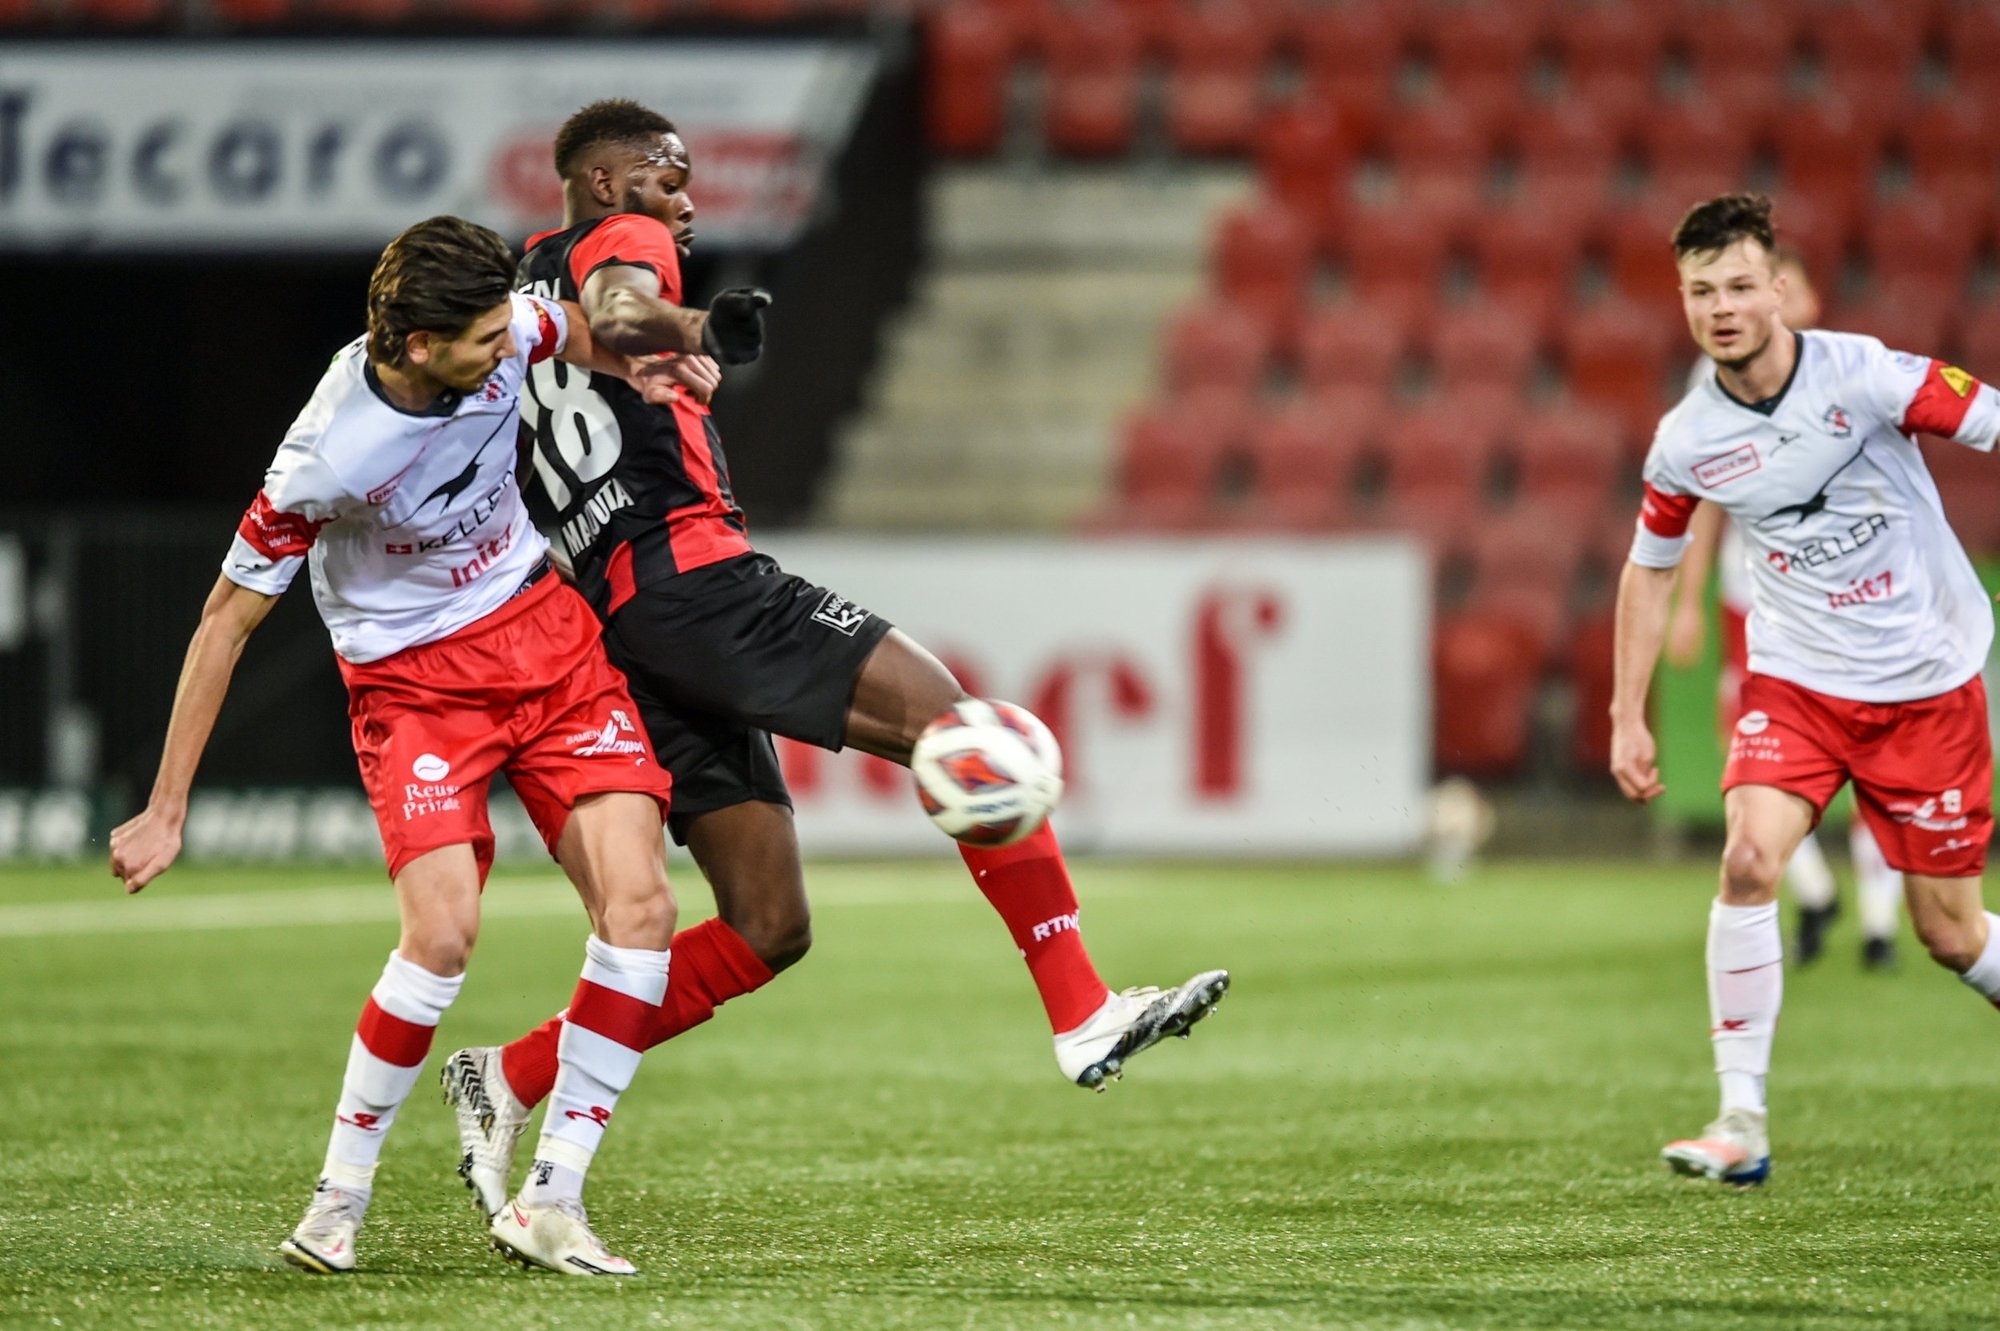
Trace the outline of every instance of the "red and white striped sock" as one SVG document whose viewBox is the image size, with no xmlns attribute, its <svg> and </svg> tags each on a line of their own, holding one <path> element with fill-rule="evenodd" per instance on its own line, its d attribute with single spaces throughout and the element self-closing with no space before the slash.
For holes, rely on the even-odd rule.
<svg viewBox="0 0 2000 1331">
<path fill-rule="evenodd" d="M 438 1023 L 459 992 L 464 977 L 436 975 L 392 952 L 361 1014 L 351 1046 L 322 1176 L 343 1188 L 364 1189 L 371 1187 L 382 1144 L 399 1108 L 416 1084 Z"/>
<path fill-rule="evenodd" d="M 531 1204 L 577 1195 L 619 1098 L 635 1075 L 668 985 L 670 951 L 614 947 L 592 936 L 588 941 L 582 977 L 565 1019 L 558 1046 L 559 1067 L 524 1196 Z"/>
<path fill-rule="evenodd" d="M 1038 831 L 1016 845 L 999 848 L 960 847 L 961 854 L 978 887 L 1004 921 L 1029 968 L 1055 1034 L 1073 1030 L 1098 1010 L 1110 994 L 1096 971 L 1079 933 L 1079 904 L 1053 830 L 1046 822 Z"/>
<path fill-rule="evenodd" d="M 664 998 L 645 1047 L 650 1048 L 707 1021 L 728 1000 L 751 992 L 772 980 L 774 974 L 735 930 L 720 919 L 711 919 L 676 933 L 672 941 L 673 965 Z M 559 1042 L 565 1014 L 560 1014 L 501 1049 L 502 1073 L 513 1095 L 531 1109 L 550 1094 L 559 1071 Z"/>
</svg>

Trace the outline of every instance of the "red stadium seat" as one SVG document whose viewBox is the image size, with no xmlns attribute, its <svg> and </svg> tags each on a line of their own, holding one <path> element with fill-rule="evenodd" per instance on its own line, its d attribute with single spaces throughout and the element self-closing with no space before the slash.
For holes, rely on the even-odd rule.
<svg viewBox="0 0 2000 1331">
<path fill-rule="evenodd" d="M 1447 258 L 1455 238 L 1451 219 L 1404 208 L 1357 209 L 1346 216 L 1330 246 L 1358 300 L 1366 302 L 1400 303 L 1407 299 L 1426 304 L 1437 298 Z"/>
<path fill-rule="evenodd" d="M 1642 121 L 1638 135 L 1649 171 L 1657 181 L 1676 181 L 1674 189 L 1685 189 L 1688 178 L 1703 173 L 1719 182 L 1719 190 L 1735 187 L 1748 173 L 1757 130 L 1698 94 L 1663 106 Z"/>
<path fill-rule="evenodd" d="M 1325 530 L 1351 523 L 1353 516 L 1353 475 L 1358 461 L 1379 417 L 1381 399 L 1363 391 L 1295 399 L 1265 419 L 1248 444 L 1252 470 L 1249 517 L 1254 524 L 1289 530 Z"/>
<path fill-rule="evenodd" d="M 1227 213 L 1217 226 L 1211 257 L 1213 284 L 1226 300 L 1252 308 L 1272 329 L 1280 347 L 1288 350 L 1295 340 L 1305 304 L 1312 287 L 1314 262 L 1312 227 L 1284 203 L 1263 199 Z"/>
<path fill-rule="evenodd" d="M 1676 41 L 1686 49 L 1699 78 L 1727 76 L 1745 72 L 1775 74 L 1780 80 L 1793 61 L 1798 47 L 1798 31 L 1791 14 L 1780 4 L 1727 4 L 1687 12 Z"/>
<path fill-rule="evenodd" d="M 1299 372 L 1304 387 L 1310 394 L 1333 388 L 1361 388 L 1377 394 L 1387 393 L 1393 386 L 1409 352 L 1409 320 L 1392 306 L 1374 310 L 1366 306 L 1337 305 L 1318 307 L 1309 312 L 1299 337 Z"/>
<path fill-rule="evenodd" d="M 1961 216 L 1986 224 L 1993 212 L 1996 176 L 1994 155 L 1990 146 L 2000 132 L 2000 108 L 1972 99 L 1951 98 L 1930 102 L 1903 126 L 1899 136 L 1912 166 L 1914 192 Z"/>
<path fill-rule="evenodd" d="M 1882 140 L 1882 128 L 1850 102 L 1831 95 L 1794 106 L 1774 123 L 1773 132 L 1783 187 L 1803 195 L 1820 208 L 1852 221 L 1871 200 Z"/>
<path fill-rule="evenodd" d="M 1253 397 L 1261 385 L 1272 346 L 1272 331 L 1244 307 L 1200 298 L 1169 321 L 1165 336 L 1164 377 L 1170 392 L 1179 395 L 1206 388 L 1223 388 L 1240 397 Z"/>
<path fill-rule="evenodd" d="M 177 7 L 173 0 L 59 0 L 56 12 L 67 18 L 92 23 L 136 26 L 155 23 L 171 16 Z M 260 21 L 256 20 L 231 20 L 236 21 Z"/>
<path fill-rule="evenodd" d="M 1277 34 L 1267 15 L 1254 6 L 1211 3 L 1173 9 L 1165 20 L 1169 62 L 1166 89 L 1167 134 L 1180 151 L 1197 154 L 1238 154 L 1248 149 L 1256 136 L 1266 69 Z"/>
<path fill-rule="evenodd" d="M 1527 79 L 1540 32 L 1525 4 L 1482 3 L 1453 8 L 1443 20 L 1429 25 L 1421 40 L 1431 53 L 1435 73 L 1445 97 L 1461 103 L 1512 104 L 1525 99 Z"/>
<path fill-rule="evenodd" d="M 1559 609 L 1566 607 L 1585 553 L 1585 529 L 1576 522 L 1574 513 L 1523 502 L 1482 522 L 1472 541 L 1480 597 L 1503 589 L 1528 587 L 1555 594 Z"/>
<path fill-rule="evenodd" d="M 1893 204 L 1870 209 L 1862 222 L 1861 236 L 1872 279 L 1878 282 L 1910 277 L 1935 280 L 1950 287 L 1970 277 L 1973 258 L 1983 238 L 1987 218 L 1955 211 L 1920 193 Z"/>
<path fill-rule="evenodd" d="M 1439 406 L 1408 412 L 1388 425 L 1384 435 L 1387 493 L 1392 504 L 1405 511 L 1413 509 L 1445 512 L 1454 524 L 1480 509 L 1486 496 L 1497 433 L 1491 426 Z"/>
<path fill-rule="evenodd" d="M 1615 623 L 1610 613 L 1593 615 L 1582 620 L 1573 628 L 1565 671 L 1571 685 L 1574 701 L 1569 755 L 1575 771 L 1608 783 L 1611 732 L 1610 705 L 1612 700 L 1615 653 Z"/>
<path fill-rule="evenodd" d="M 1939 357 L 1953 341 L 1953 320 L 1957 305 L 1951 294 L 1956 288 L 1907 278 L 1903 284 L 1877 284 L 1867 299 L 1842 303 L 1827 326 L 1870 335 L 1880 339 L 1892 349 Z"/>
<path fill-rule="evenodd" d="M 1434 379 L 1454 390 L 1474 385 L 1500 387 L 1517 394 L 1525 388 L 1528 374 L 1541 355 L 1541 327 L 1524 321 L 1519 310 L 1496 304 L 1460 305 L 1443 312 L 1431 323 L 1426 340 Z"/>
<path fill-rule="evenodd" d="M 1635 3 L 1600 3 L 1559 10 L 1554 32 L 1567 88 L 1617 123 L 1652 104 L 1665 39 L 1664 6 Z"/>
<path fill-rule="evenodd" d="M 1512 206 L 1488 212 L 1467 237 L 1477 265 L 1480 289 L 1488 300 L 1520 311 L 1538 325 L 1569 298 L 1588 223 L 1596 213 L 1591 201 L 1554 193 L 1537 192 L 1517 199 Z"/>
<path fill-rule="evenodd" d="M 1081 156 L 1119 156 L 1129 150 L 1136 131 L 1141 51 L 1138 31 L 1117 7 L 1102 5 L 1085 8 L 1049 10 L 1043 29 L 1047 78 L 1045 125 L 1048 146 L 1056 152 Z"/>
<path fill-rule="evenodd" d="M 1917 6 L 1849 3 L 1825 6 L 1815 12 L 1806 32 L 1807 42 L 1817 55 L 1825 85 L 1849 97 L 1858 96 L 1865 87 L 1909 96 L 1926 37 L 1922 14 L 1910 12 Z"/>
<path fill-rule="evenodd" d="M 1620 157 L 1619 127 L 1587 102 L 1573 96 L 1519 118 L 1510 135 L 1518 154 L 1523 191 L 1536 197 L 1579 197 L 1593 192 L 1600 198 L 1607 193 Z"/>
<path fill-rule="evenodd" d="M 1580 405 L 1542 407 L 1522 419 L 1511 433 L 1520 497 L 1553 510 L 1563 510 L 1592 519 L 1610 498 L 1616 482 L 1626 467 L 1626 427 L 1616 418 Z"/>
<path fill-rule="evenodd" d="M 1564 323 L 1564 363 L 1569 389 L 1578 399 L 1619 416 L 1632 427 L 1657 417 L 1663 404 L 1667 368 L 1666 357 L 1677 318 L 1672 306 L 1659 303 L 1649 306 L 1613 301 L 1580 311 Z"/>
<path fill-rule="evenodd" d="M 1943 48 L 1957 96 L 1992 103 L 1995 93 L 2000 91 L 2000 8 L 1985 4 L 1953 4 L 1943 10 Z"/>
<path fill-rule="evenodd" d="M 1203 524 L 1212 517 L 1219 467 L 1233 450 L 1244 423 L 1241 402 L 1223 393 L 1164 398 L 1149 405 L 1127 423 L 1118 470 L 1119 497 L 1127 516 L 1136 524 L 1181 530 Z"/>
<path fill-rule="evenodd" d="M 1333 105 L 1304 98 L 1266 113 L 1255 134 L 1255 154 L 1263 187 L 1295 210 L 1317 217 L 1332 190 L 1345 181 L 1360 143 L 1358 134 Z"/>
<path fill-rule="evenodd" d="M 1532 647 L 1534 662 L 1538 673 L 1557 663 L 1562 650 L 1567 644 L 1570 616 L 1568 587 L 1533 581 L 1511 581 L 1489 586 L 1482 581 L 1477 584 L 1468 609 L 1512 623 L 1519 627 Z"/>
<path fill-rule="evenodd" d="M 954 5 L 935 8 L 925 19 L 925 39 L 928 68 L 925 80 L 927 133 L 931 144 L 943 152 L 967 156 L 986 156 L 999 148 L 1005 127 L 1005 90 L 1014 54 L 1015 34 L 1006 21 L 986 5 Z"/>
<path fill-rule="evenodd" d="M 1309 94 L 1363 125 L 1373 127 L 1384 117 L 1390 104 L 1397 75 L 1406 59 L 1405 37 L 1398 12 L 1393 4 L 1364 2 L 1334 7 L 1300 7 L 1296 12 L 1296 34 Z"/>
<path fill-rule="evenodd" d="M 2000 307 L 1984 305 L 1966 311 L 1961 324 L 1958 342 L 1958 353 L 1967 369 L 1980 378 L 1992 382 L 2000 382 Z"/>
<path fill-rule="evenodd" d="M 1538 686 L 1540 653 L 1533 628 L 1504 613 L 1470 612 L 1442 616 L 1433 639 L 1435 760 L 1440 772 L 1492 779 L 1516 775 L 1526 760 L 1531 730 L 1531 715 Z"/>
<path fill-rule="evenodd" d="M 1662 187 L 1650 190 L 1634 203 L 1602 219 L 1600 236 L 1610 279 L 1619 293 L 1648 307 L 1666 309 L 1678 303 L 1679 279 L 1671 237 L 1686 210 L 1706 195 L 1671 192 Z"/>
<path fill-rule="evenodd" d="M 1399 205 L 1466 218 L 1478 211 L 1485 199 L 1488 174 L 1497 144 L 1494 131 L 1453 102 L 1442 102 L 1394 120 L 1383 136 L 1395 177 Z"/>
</svg>

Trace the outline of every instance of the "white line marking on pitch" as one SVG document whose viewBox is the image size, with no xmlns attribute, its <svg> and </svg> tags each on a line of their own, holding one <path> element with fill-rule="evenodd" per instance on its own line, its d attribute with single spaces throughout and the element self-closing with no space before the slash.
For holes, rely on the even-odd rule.
<svg viewBox="0 0 2000 1331">
<path fill-rule="evenodd" d="M 0 938 L 13 938 L 385 923 L 398 919 L 394 894 L 388 882 L 174 897 L 169 879 L 138 898 L 0 905 Z M 924 904 L 978 898 L 954 866 L 940 866 L 934 882 L 873 881 L 863 872 L 807 870 L 808 889 L 816 902 L 830 907 Z M 485 919 L 583 918 L 582 908 L 566 881 L 560 878 L 494 879 L 481 905 Z M 1115 881 L 1084 889 L 1085 899 L 1127 895 L 1135 886 Z M 685 894 L 689 889 L 685 873 L 678 887 Z M 692 890 L 702 892 L 704 886 L 696 877 Z"/>
</svg>

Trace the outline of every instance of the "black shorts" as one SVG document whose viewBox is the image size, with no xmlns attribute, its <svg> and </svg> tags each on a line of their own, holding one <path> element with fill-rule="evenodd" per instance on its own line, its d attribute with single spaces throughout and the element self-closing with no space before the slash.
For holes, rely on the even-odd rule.
<svg viewBox="0 0 2000 1331">
<path fill-rule="evenodd" d="M 752 553 L 646 585 L 609 620 L 603 637 L 608 656 L 626 676 L 656 752 L 674 778 L 669 827 L 677 843 L 685 844 L 687 824 L 701 814 L 753 800 L 791 805 L 771 739 L 774 733 L 835 752 L 842 748 L 852 696 L 861 666 L 892 625 L 835 593 L 784 572 L 769 556 Z"/>
</svg>

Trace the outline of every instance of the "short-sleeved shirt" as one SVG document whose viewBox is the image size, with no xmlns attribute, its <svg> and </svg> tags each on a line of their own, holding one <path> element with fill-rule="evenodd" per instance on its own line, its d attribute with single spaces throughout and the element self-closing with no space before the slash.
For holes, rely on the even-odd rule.
<svg viewBox="0 0 2000 1331">
<path fill-rule="evenodd" d="M 1686 548 L 1688 522 L 1699 499 L 1716 503 L 1733 519 L 1746 549 L 1751 574 L 1750 669 L 1833 696 L 1863 702 L 1894 702 L 1939 695 L 1964 683 L 1983 668 L 1994 632 L 1991 608 L 1968 558 L 1950 528 L 1913 436 L 1924 431 L 1989 452 L 2000 429 L 2000 395 L 1961 369 L 1927 357 L 1889 350 L 1872 336 L 1817 331 L 1800 335 L 1793 378 L 1775 398 L 1753 405 L 1737 401 L 1709 373 L 1662 419 L 1645 465 L 1645 496 L 1630 558 L 1644 567 L 1673 568 Z"/>
<path fill-rule="evenodd" d="M 243 517 L 222 568 L 225 576 L 242 587 L 272 595 L 284 592 L 302 566 L 309 566 L 314 597 L 340 657 L 361 664 L 452 634 L 504 604 L 546 555 L 547 545 L 529 519 L 516 478 L 520 393 L 529 365 L 555 355 L 565 344 L 568 323 L 559 304 L 516 293 L 511 298 L 514 353 L 473 393 L 448 395 L 427 413 L 410 413 L 388 402 L 369 363 L 363 337 L 339 351 L 281 445 L 258 495 Z"/>
</svg>

